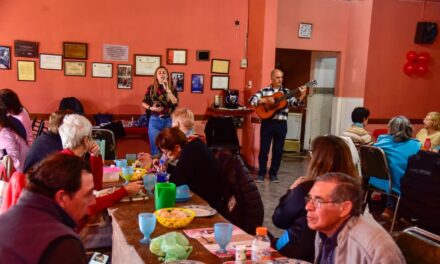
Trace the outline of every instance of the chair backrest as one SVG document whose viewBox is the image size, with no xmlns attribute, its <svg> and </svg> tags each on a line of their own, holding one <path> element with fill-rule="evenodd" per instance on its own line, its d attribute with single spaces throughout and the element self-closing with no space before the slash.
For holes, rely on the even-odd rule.
<svg viewBox="0 0 440 264">
<path fill-rule="evenodd" d="M 440 234 L 440 194 L 439 190 L 440 182 L 440 154 L 427 151 L 419 151 L 418 153 L 410 157 L 408 161 L 408 165 L 405 173 L 401 181 L 401 190 L 400 215 L 407 220 L 420 227 L 434 233 Z"/>
<path fill-rule="evenodd" d="M 358 170 L 359 176 L 362 176 L 361 166 L 359 154 L 358 150 L 352 139 L 349 137 L 344 136 L 340 136 L 347 144 L 349 147 L 352 157 L 353 162 L 356 167 Z"/>
<path fill-rule="evenodd" d="M 105 159 L 108 160 L 114 160 L 116 156 L 116 143 L 114 135 L 112 131 L 107 129 L 103 129 L 93 128 L 92 131 L 92 138 L 94 139 L 105 140 Z"/>
<path fill-rule="evenodd" d="M 363 177 L 367 177 L 368 178 L 373 177 L 381 179 L 388 180 L 389 182 L 389 190 L 392 190 L 392 179 L 390 175 L 390 172 L 386 156 L 383 150 L 377 147 L 371 146 L 364 146 L 364 145 L 360 147 L 360 151 L 361 169 Z"/>
<path fill-rule="evenodd" d="M 415 227 L 411 227 L 401 232 L 397 238 L 396 242 L 401 250 L 408 264 L 415 263 L 419 264 L 438 263 L 440 259 L 440 236 L 434 234 L 422 229 Z"/>
<path fill-rule="evenodd" d="M 45 129 L 45 121 L 43 120 L 39 120 L 35 117 L 34 116 L 32 123 L 32 131 L 34 138 L 36 138 L 42 134 Z"/>
</svg>

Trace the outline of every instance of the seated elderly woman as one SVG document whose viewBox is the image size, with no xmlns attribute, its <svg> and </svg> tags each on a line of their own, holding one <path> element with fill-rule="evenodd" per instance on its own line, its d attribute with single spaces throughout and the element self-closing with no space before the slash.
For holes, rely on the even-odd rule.
<svg viewBox="0 0 440 264">
<path fill-rule="evenodd" d="M 424 122 L 424 128 L 423 128 L 417 133 L 416 138 L 424 145 L 425 142 L 427 138 L 429 138 L 431 143 L 431 149 L 438 151 L 440 148 L 440 113 L 438 112 L 429 112 L 424 119 L 423 124 Z"/>
<path fill-rule="evenodd" d="M 82 115 L 74 114 L 64 116 L 63 123 L 58 130 L 62 141 L 63 149 L 61 153 L 83 157 L 87 152 L 90 156 L 90 164 L 94 180 L 95 189 L 99 190 L 102 186 L 103 164 L 102 159 L 99 155 L 99 147 L 95 141 L 91 139 L 92 129 L 91 122 Z M 142 181 L 136 181 L 128 184 L 107 195 L 97 198 L 94 206 L 89 207 L 89 214 L 95 214 L 109 207 L 127 195 L 135 195 L 143 186 Z"/>
<path fill-rule="evenodd" d="M 415 154 L 420 150 L 421 144 L 418 140 L 412 138 L 413 129 L 409 120 L 403 116 L 396 116 L 390 120 L 388 125 L 389 129 L 389 133 L 385 135 L 380 135 L 374 146 L 381 148 L 385 152 L 392 179 L 392 190 L 400 195 L 401 185 L 401 179 L 404 174 L 407 167 L 409 157 Z M 395 201 L 390 198 L 387 200 L 386 207 L 382 215 L 382 217 L 388 220 L 392 218 Z M 369 183 L 380 188 L 381 189 L 389 191 L 388 189 L 389 184 L 387 180 L 382 180 L 371 176 Z"/>
<path fill-rule="evenodd" d="M 273 214 L 272 221 L 276 227 L 286 230 L 276 243 L 276 249 L 285 256 L 310 262 L 314 261 L 314 244 L 316 232 L 310 229 L 307 224 L 307 215 L 305 199 L 313 185 L 316 178 L 321 175 L 330 172 L 341 172 L 346 173 L 360 182 L 357 170 L 353 162 L 350 149 L 343 139 L 332 135 L 316 137 L 312 143 L 312 153 L 307 172 L 305 177 L 301 177 L 294 181 L 285 195 L 280 198 L 280 201 Z"/>
<path fill-rule="evenodd" d="M 7 116 L 7 112 L 6 107 L 0 103 L 0 149 L 5 150 L 7 155 L 11 158 L 14 166 L 15 170 L 22 172 L 23 170 L 25 159 L 29 151 L 29 147 L 25 140 L 20 136 L 17 128 L 12 124 Z"/>
<path fill-rule="evenodd" d="M 187 139 L 184 133 L 176 127 L 163 129 L 158 135 L 155 141 L 156 145 L 161 152 L 167 156 L 171 164 L 176 162 L 175 166 L 168 166 L 168 171 L 170 175 L 169 181 L 174 183 L 178 186 L 187 184 L 191 190 L 208 202 L 213 207 L 217 209 L 221 207 L 220 198 L 222 194 L 222 188 L 223 184 L 220 175 L 220 171 L 216 160 L 211 150 L 198 138 L 193 138 Z"/>
<path fill-rule="evenodd" d="M 35 165 L 41 161 L 49 155 L 53 153 L 61 151 L 63 149 L 61 139 L 58 133 L 58 128 L 62 123 L 65 115 L 74 113 L 70 110 L 60 110 L 51 114 L 49 118 L 48 125 L 48 131 L 44 131 L 39 137 L 37 137 L 31 146 L 28 154 L 25 161 L 24 166 L 24 171 L 25 173 Z"/>
</svg>

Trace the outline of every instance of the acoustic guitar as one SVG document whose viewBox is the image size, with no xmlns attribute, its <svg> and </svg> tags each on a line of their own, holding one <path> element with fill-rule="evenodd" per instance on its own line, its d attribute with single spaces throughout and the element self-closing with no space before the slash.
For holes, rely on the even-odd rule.
<svg viewBox="0 0 440 264">
<path fill-rule="evenodd" d="M 272 117 L 279 109 L 282 109 L 286 107 L 288 99 L 300 93 L 299 88 L 290 91 L 289 93 L 285 94 L 281 91 L 274 94 L 270 96 L 264 96 L 261 98 L 270 98 L 270 97 L 274 98 L 274 104 L 259 104 L 255 109 L 256 112 L 258 116 L 262 119 L 268 119 Z M 302 86 L 307 86 L 307 88 L 313 87 L 317 85 L 317 81 L 316 80 L 312 80 Z"/>
</svg>

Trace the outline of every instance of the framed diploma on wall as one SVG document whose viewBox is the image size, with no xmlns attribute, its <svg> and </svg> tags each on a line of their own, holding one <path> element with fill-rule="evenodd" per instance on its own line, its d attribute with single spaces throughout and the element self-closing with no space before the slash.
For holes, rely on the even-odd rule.
<svg viewBox="0 0 440 264">
<path fill-rule="evenodd" d="M 179 64 L 183 65 L 187 64 L 187 50 L 185 49 L 168 49 L 166 50 L 167 56 L 167 64 L 171 64 L 169 65 L 175 64 L 179 65 Z"/>
<path fill-rule="evenodd" d="M 135 75 L 138 76 L 153 76 L 156 69 L 158 67 L 161 65 L 161 55 L 150 55 L 136 54 L 134 55 L 135 59 Z"/>
<path fill-rule="evenodd" d="M 229 88 L 229 76 L 217 75 L 212 75 L 211 78 L 211 89 L 214 90 L 228 90 Z"/>
<path fill-rule="evenodd" d="M 66 59 L 79 59 L 86 60 L 88 55 L 87 50 L 87 43 L 81 43 L 67 42 L 63 42 L 63 57 Z"/>
<path fill-rule="evenodd" d="M 79 76 L 83 77 L 86 76 L 86 62 L 82 61 L 65 61 L 64 66 L 64 75 L 67 76 Z"/>
<path fill-rule="evenodd" d="M 40 54 L 40 69 L 51 70 L 62 70 L 62 55 L 50 54 L 42 54 L 44 53 Z"/>
<path fill-rule="evenodd" d="M 17 71 L 18 77 L 17 75 L 18 81 L 34 81 L 36 80 L 35 69 L 35 61 L 23 61 L 19 60 L 18 62 L 17 60 Z"/>
<path fill-rule="evenodd" d="M 103 78 L 112 78 L 113 66 L 113 64 L 111 63 L 99 63 L 95 62 L 93 63 L 92 64 L 92 77 Z"/>
<path fill-rule="evenodd" d="M 229 60 L 219 59 L 212 59 L 211 70 L 212 73 L 227 74 L 229 73 L 229 66 L 230 62 Z"/>
</svg>

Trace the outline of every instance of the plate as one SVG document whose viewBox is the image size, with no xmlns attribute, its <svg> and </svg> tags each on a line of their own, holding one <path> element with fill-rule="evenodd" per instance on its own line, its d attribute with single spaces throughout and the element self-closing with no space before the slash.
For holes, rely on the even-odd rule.
<svg viewBox="0 0 440 264">
<path fill-rule="evenodd" d="M 185 206 L 182 207 L 184 207 L 192 210 L 196 213 L 195 217 L 208 217 L 217 214 L 217 211 L 213 208 L 209 206 L 197 205 L 189 205 Z"/>
<path fill-rule="evenodd" d="M 181 260 L 177 261 L 167 262 L 169 264 L 206 264 L 203 262 L 192 260 Z"/>
<path fill-rule="evenodd" d="M 191 199 L 192 195 L 191 195 L 187 197 L 180 197 L 178 198 L 176 197 L 175 201 L 179 203 L 182 203 L 187 201 Z"/>
</svg>

